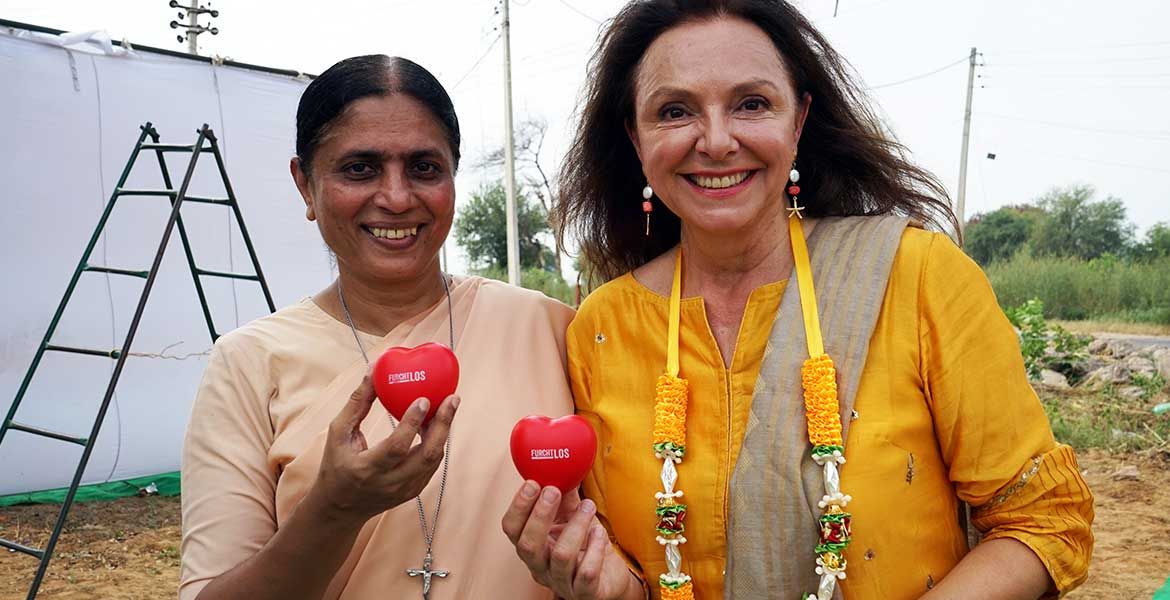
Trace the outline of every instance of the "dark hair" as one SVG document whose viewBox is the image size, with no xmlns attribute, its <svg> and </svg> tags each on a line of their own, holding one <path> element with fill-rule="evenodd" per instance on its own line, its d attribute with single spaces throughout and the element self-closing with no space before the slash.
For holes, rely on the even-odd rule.
<svg viewBox="0 0 1170 600">
<path fill-rule="evenodd" d="M 450 97 L 438 80 L 425 68 L 405 58 L 382 55 L 366 55 L 344 59 L 333 65 L 313 81 L 304 91 L 299 101 L 296 119 L 296 155 L 300 158 L 303 170 L 309 174 L 314 152 L 330 127 L 352 102 L 368 96 L 386 96 L 399 93 L 404 94 L 418 101 L 432 113 L 445 130 L 456 168 L 459 164 L 461 139 L 458 120 Z"/>
<path fill-rule="evenodd" d="M 644 53 L 657 37 L 679 24 L 728 15 L 744 19 L 763 29 L 775 46 L 800 97 L 807 92 L 813 99 L 800 141 L 798 166 L 807 214 L 815 216 L 871 215 L 898 213 L 941 229 L 947 224 L 959 231 L 945 188 L 934 175 L 910 162 L 907 150 L 881 125 L 846 62 L 796 9 L 783 0 L 635 0 L 626 5 L 609 26 L 591 60 L 585 101 L 576 135 L 560 172 L 560 196 L 551 215 L 559 238 L 571 234 L 579 240 L 590 274 L 607 281 L 636 268 L 673 247 L 680 240 L 680 221 L 656 199 L 650 235 L 646 237 L 641 207 L 644 180 L 640 162 L 624 126 L 634 119 L 635 77 Z"/>
</svg>

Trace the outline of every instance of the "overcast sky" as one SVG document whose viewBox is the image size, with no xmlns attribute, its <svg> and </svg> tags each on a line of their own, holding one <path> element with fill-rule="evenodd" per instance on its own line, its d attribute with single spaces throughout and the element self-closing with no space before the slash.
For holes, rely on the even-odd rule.
<svg viewBox="0 0 1170 600">
<path fill-rule="evenodd" d="M 1170 3 L 1154 0 L 1097 1 L 1079 0 L 842 0 L 836 17 L 833 0 L 805 0 L 796 2 L 858 71 L 893 130 L 920 162 L 940 176 L 954 195 L 957 189 L 968 54 L 973 45 L 982 53 L 975 92 L 967 200 L 967 215 L 1030 200 L 1053 186 L 1086 183 L 1123 200 L 1140 232 L 1153 223 L 1170 219 Z M 211 4 L 222 13 L 214 22 L 221 34 L 202 37 L 202 52 L 262 65 L 319 73 L 340 58 L 378 52 L 408 57 L 431 69 L 451 91 L 463 128 L 466 165 L 503 141 L 503 73 L 497 1 L 489 0 L 334 0 L 310 3 L 221 0 Z M 568 142 L 588 59 L 602 24 L 624 3 L 619 0 L 530 0 L 512 3 L 512 44 L 515 118 L 539 117 L 550 123 L 545 167 L 554 170 Z M 105 29 L 116 39 L 178 50 L 184 49 L 167 25 L 177 12 L 163 0 L 88 2 L 60 0 L 0 0 L 0 17 L 71 31 Z M 466 197 L 483 176 L 465 168 L 458 181 L 460 197 Z"/>
</svg>

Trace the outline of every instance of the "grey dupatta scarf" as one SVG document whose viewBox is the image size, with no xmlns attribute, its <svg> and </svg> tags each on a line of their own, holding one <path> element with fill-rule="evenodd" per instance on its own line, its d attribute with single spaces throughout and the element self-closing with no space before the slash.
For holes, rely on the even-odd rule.
<svg viewBox="0 0 1170 600">
<path fill-rule="evenodd" d="M 823 471 L 811 458 L 803 404 L 800 371 L 807 354 L 798 283 L 794 272 L 785 291 L 767 343 L 753 397 L 742 449 L 730 484 L 731 507 L 727 534 L 728 560 L 724 587 L 726 600 L 768 599 L 795 600 L 818 590 L 814 548 L 819 542 L 818 502 L 824 493 Z M 898 216 L 827 218 L 819 221 L 808 241 L 809 251 L 825 349 L 836 364 L 843 436 L 846 440 L 856 393 L 898 245 L 908 220 Z M 842 589 L 838 586 L 833 598 L 840 600 Z M 847 473 L 848 463 L 841 467 Z"/>
</svg>

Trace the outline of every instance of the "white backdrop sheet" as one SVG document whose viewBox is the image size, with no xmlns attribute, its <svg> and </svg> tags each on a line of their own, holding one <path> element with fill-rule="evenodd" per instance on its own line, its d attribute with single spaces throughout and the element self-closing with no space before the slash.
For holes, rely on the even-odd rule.
<svg viewBox="0 0 1170 600">
<path fill-rule="evenodd" d="M 0 30 L 0 272 L 0 315 L 0 415 L 6 414 L 101 212 L 128 159 L 142 123 L 152 121 L 166 143 L 193 143 L 199 126 L 208 122 L 221 139 L 227 170 L 278 309 L 325 286 L 332 268 L 316 229 L 304 219 L 303 205 L 287 171 L 293 150 L 296 102 L 308 81 L 146 52 L 110 52 L 100 44 L 54 45 L 22 31 Z M 178 235 L 174 233 L 131 351 L 172 357 L 130 357 L 82 483 L 92 483 L 176 470 L 190 406 L 211 344 Z M 115 361 L 104 358 L 49 352 L 45 356 L 15 418 L 20 422 L 81 437 L 89 432 Z M 89 273 L 83 276 L 52 341 L 58 344 L 107 349 L 121 345 L 141 290 L 142 279 Z M 148 269 L 170 210 L 162 197 L 122 197 L 91 259 L 92 264 Z M 69 485 L 81 447 L 11 431 L 0 446 L 0 495 Z M 226 207 L 190 204 L 183 211 L 197 263 L 208 270 L 252 272 L 246 249 Z M 258 284 L 203 278 L 218 331 L 225 332 L 267 312 Z M 162 180 L 153 154 L 143 154 L 127 183 L 130 188 L 160 188 Z M 223 196 L 211 155 L 203 155 L 190 193 Z M 188 156 L 170 153 L 168 163 L 175 186 L 181 180 Z"/>
</svg>

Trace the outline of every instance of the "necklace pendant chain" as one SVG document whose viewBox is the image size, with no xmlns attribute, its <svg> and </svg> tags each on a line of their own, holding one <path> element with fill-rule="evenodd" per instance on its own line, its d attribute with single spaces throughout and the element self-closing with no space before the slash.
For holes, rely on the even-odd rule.
<svg viewBox="0 0 1170 600">
<path fill-rule="evenodd" d="M 449 434 L 446 441 L 438 497 L 436 503 L 433 522 L 428 526 L 425 509 L 420 496 L 416 496 L 415 500 L 421 532 L 426 548 L 426 552 L 422 567 L 404 571 L 411 577 L 419 577 L 422 585 L 422 599 L 428 600 L 433 577 L 444 578 L 450 574 L 448 570 L 431 570 L 433 559 L 432 550 L 448 478 L 449 460 L 451 453 L 452 436 Z M 361 342 L 344 296 L 340 276 L 337 281 L 338 287 L 338 297 L 348 325 L 366 364 L 370 362 L 365 349 Z M 448 314 L 450 348 L 454 352 L 455 344 L 453 304 L 447 275 L 440 272 L 446 298 Z M 392 426 L 395 430 L 399 424 L 393 416 L 388 414 Z"/>
</svg>

